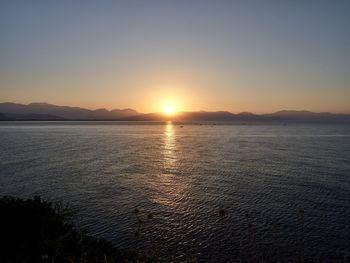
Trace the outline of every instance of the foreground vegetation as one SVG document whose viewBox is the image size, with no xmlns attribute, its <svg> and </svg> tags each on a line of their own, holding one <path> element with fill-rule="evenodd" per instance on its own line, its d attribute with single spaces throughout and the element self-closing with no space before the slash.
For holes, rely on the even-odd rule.
<svg viewBox="0 0 350 263">
<path fill-rule="evenodd" d="M 135 250 L 122 251 L 112 245 L 105 240 L 92 237 L 81 231 L 77 230 L 73 222 L 74 217 L 74 213 L 68 205 L 47 202 L 38 197 L 26 200 L 7 196 L 0 198 L 0 246 L 1 250 L 0 257 L 0 262 L 9 263 L 35 262 L 58 263 L 63 262 L 78 263 L 103 262 L 107 263 L 116 262 L 157 262 L 156 257 L 140 253 Z"/>
</svg>

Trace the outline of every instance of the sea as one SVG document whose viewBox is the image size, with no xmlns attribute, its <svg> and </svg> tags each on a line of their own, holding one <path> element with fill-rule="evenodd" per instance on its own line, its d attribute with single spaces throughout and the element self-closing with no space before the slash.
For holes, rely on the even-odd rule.
<svg viewBox="0 0 350 263">
<path fill-rule="evenodd" d="M 350 125 L 290 123 L 256 123 L 202 122 L 184 123 L 162 122 L 75 122 L 4 122 L 0 123 L 0 196 L 9 195 L 24 198 L 39 196 L 52 202 L 58 201 L 70 204 L 76 212 L 76 223 L 79 228 L 96 237 L 103 238 L 122 249 L 136 249 L 140 251 L 157 252 L 162 262 L 252 262 L 257 261 L 294 262 L 301 259 L 306 262 L 315 262 L 333 260 L 343 261 L 345 256 L 350 254 Z"/>
</svg>

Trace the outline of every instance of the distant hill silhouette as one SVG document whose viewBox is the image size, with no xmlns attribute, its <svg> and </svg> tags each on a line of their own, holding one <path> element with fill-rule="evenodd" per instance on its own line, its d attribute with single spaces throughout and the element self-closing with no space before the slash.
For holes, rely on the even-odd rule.
<svg viewBox="0 0 350 263">
<path fill-rule="evenodd" d="M 283 110 L 275 113 L 261 115 L 263 116 L 276 121 L 290 121 L 317 122 L 349 122 L 350 120 L 350 115 L 348 114 L 335 114 L 327 112 L 316 113 L 308 111 L 302 110 L 303 111 L 287 110 Z"/>
<path fill-rule="evenodd" d="M 70 120 L 116 120 L 141 114 L 131 109 L 115 109 L 110 111 L 103 109 L 91 110 L 77 107 L 61 106 L 54 105 L 46 103 L 32 103 L 27 105 L 11 103 L 0 103 L 0 113 L 4 116 L 0 119 L 6 118 L 11 119 L 20 119 L 24 118 L 27 119 L 31 115 L 36 114 L 38 119 L 39 120 L 47 118 L 50 119 L 50 115 L 52 120 L 57 120 L 61 119 Z M 40 116 L 38 115 L 46 115 L 46 117 Z M 18 116 L 12 115 L 14 114 L 18 114 Z"/>
<path fill-rule="evenodd" d="M 12 120 L 13 121 L 60 121 L 67 120 L 67 119 L 60 117 L 52 115 L 44 114 L 16 114 L 9 113 L 5 114 L 0 114 L 0 121 Z"/>
<path fill-rule="evenodd" d="M 196 121 L 200 122 L 209 121 L 226 121 L 246 123 L 251 122 L 320 122 L 343 123 L 350 123 L 350 114 L 335 114 L 327 112 L 316 113 L 304 110 L 300 111 L 290 110 L 284 110 L 269 114 L 265 114 L 259 115 L 248 112 L 243 112 L 236 114 L 226 111 L 206 112 L 208 111 L 182 112 L 169 116 L 159 113 L 153 113 L 143 114 L 131 109 L 115 109 L 110 111 L 103 109 L 91 110 L 77 107 L 59 106 L 46 103 L 32 103 L 27 105 L 11 103 L 0 103 L 0 120 L 90 120 L 111 120 L 134 121 L 172 121 L 185 122 Z"/>
<path fill-rule="evenodd" d="M 248 112 L 243 112 L 235 114 L 225 111 L 209 112 L 200 111 L 196 112 L 181 112 L 169 117 L 160 113 L 156 113 L 144 114 L 121 119 L 123 120 L 136 121 L 176 121 L 180 122 L 193 121 L 228 121 L 245 123 L 246 122 L 319 122 L 350 123 L 350 115 L 344 114 L 320 113 L 316 113 L 305 111 L 280 111 L 275 113 L 259 115 Z"/>
</svg>

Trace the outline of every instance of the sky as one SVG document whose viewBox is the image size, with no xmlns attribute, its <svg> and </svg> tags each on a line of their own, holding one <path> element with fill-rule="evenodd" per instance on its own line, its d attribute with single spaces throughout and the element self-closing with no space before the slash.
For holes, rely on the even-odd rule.
<svg viewBox="0 0 350 263">
<path fill-rule="evenodd" d="M 203 110 L 212 111 L 225 110 L 236 113 L 246 111 L 257 113 L 266 113 L 286 109 L 350 113 L 350 1 L 295 0 L 291 1 L 211 0 L 130 0 L 120 1 L 104 0 L 88 1 L 1 0 L 0 5 L 0 102 L 10 101 L 18 103 L 45 102 L 60 105 L 78 106 L 93 109 L 104 108 L 111 109 L 132 108 L 143 113 L 159 111 L 170 105 L 178 111 L 192 111 Z"/>
</svg>

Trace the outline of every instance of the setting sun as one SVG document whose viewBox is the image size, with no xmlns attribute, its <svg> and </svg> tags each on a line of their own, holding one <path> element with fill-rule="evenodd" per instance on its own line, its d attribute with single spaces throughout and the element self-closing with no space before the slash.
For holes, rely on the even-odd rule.
<svg viewBox="0 0 350 263">
<path fill-rule="evenodd" d="M 171 115 L 175 113 L 175 109 L 173 105 L 167 105 L 166 107 L 165 105 L 164 113 L 169 114 L 167 115 Z"/>
</svg>

